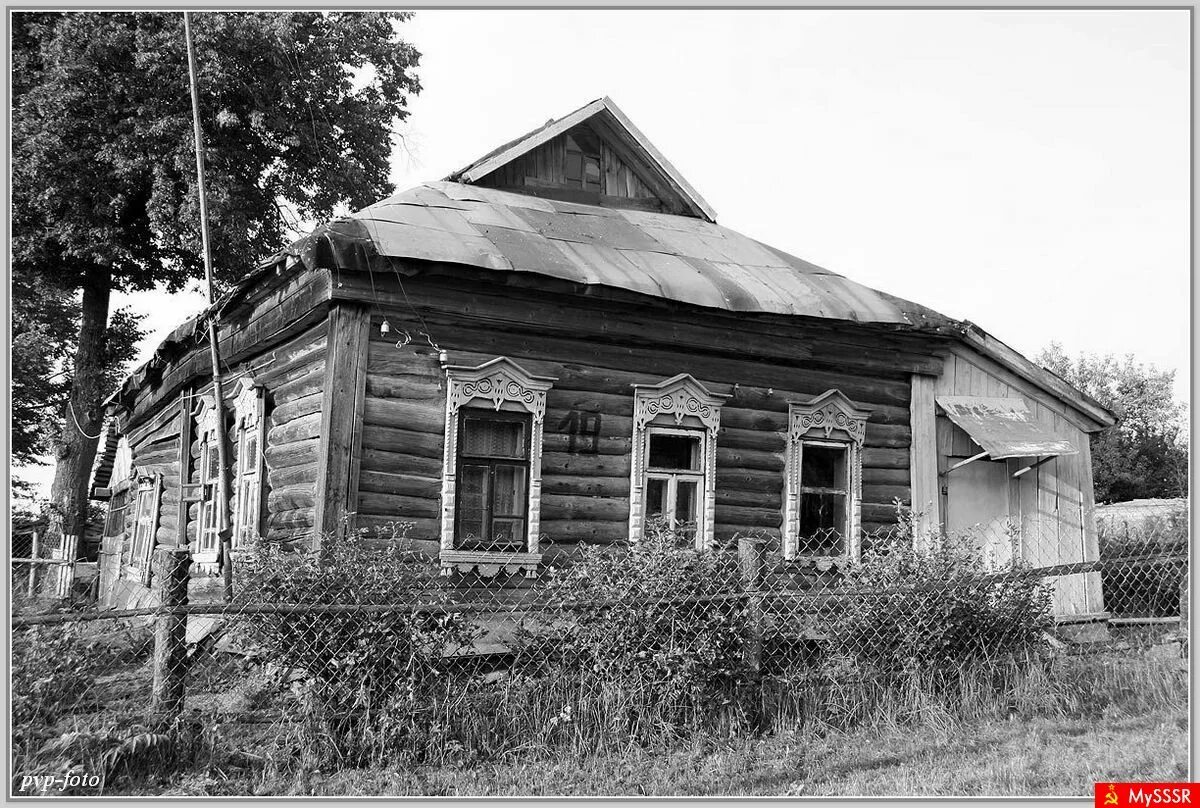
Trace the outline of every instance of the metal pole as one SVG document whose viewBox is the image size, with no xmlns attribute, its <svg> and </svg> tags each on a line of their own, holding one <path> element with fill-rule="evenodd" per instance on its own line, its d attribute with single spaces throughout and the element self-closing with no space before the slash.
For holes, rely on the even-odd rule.
<svg viewBox="0 0 1200 808">
<path fill-rule="evenodd" d="M 212 263 L 208 224 L 203 135 L 200 118 L 199 97 L 196 63 L 189 12 L 183 11 L 183 17 L 188 59 L 197 168 L 201 231 L 208 307 L 208 325 L 215 411 L 218 467 L 218 494 L 217 511 L 225 600 L 231 600 L 233 593 L 231 548 L 231 521 L 229 513 L 229 464 L 218 336 L 217 313 L 212 309 L 215 302 L 214 277 Z"/>
</svg>

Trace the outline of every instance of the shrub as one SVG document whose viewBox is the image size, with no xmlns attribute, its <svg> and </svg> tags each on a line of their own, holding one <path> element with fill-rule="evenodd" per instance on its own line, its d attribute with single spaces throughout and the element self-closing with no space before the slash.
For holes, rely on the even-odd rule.
<svg viewBox="0 0 1200 808">
<path fill-rule="evenodd" d="M 983 662 L 1030 659 L 1043 649 L 1045 632 L 1051 627 L 1051 588 L 1036 577 L 1003 577 L 1002 572 L 1020 572 L 1021 564 L 988 571 L 970 536 L 930 536 L 914 542 L 914 518 L 904 515 L 901 529 L 865 553 L 861 562 L 846 568 L 844 590 L 829 607 L 827 668 L 831 673 L 889 677 L 913 673 L 948 680 L 964 667 Z"/>
<path fill-rule="evenodd" d="M 646 737 L 651 727 L 678 726 L 715 717 L 721 705 L 731 704 L 743 672 L 744 604 L 734 596 L 739 590 L 735 560 L 723 553 L 696 553 L 686 532 L 669 530 L 662 522 L 650 522 L 640 543 L 614 550 L 584 548 L 578 561 L 547 576 L 539 594 L 553 618 L 518 634 L 518 663 L 528 668 L 541 666 L 539 674 L 562 677 L 576 684 L 579 702 L 572 708 L 577 717 L 590 712 L 619 733 L 634 730 Z"/>
<path fill-rule="evenodd" d="M 1186 564 L 1178 562 L 1154 562 L 1107 570 L 1101 574 L 1105 608 L 1116 616 L 1174 616 L 1180 613 L 1180 588 L 1187 574 Z M 1188 526 L 1186 509 L 1170 511 L 1165 508 L 1163 513 L 1127 520 L 1097 519 L 1100 556 L 1104 560 L 1174 554 L 1187 554 Z"/>
<path fill-rule="evenodd" d="M 448 657 L 471 642 L 474 631 L 462 615 L 437 610 L 447 599 L 437 586 L 437 566 L 399 546 L 373 547 L 362 534 L 352 534 L 344 538 L 326 537 L 320 551 L 294 550 L 261 541 L 242 564 L 241 603 L 256 608 L 294 604 L 302 607 L 292 611 L 243 611 L 235 625 L 240 641 L 256 646 L 262 658 L 290 679 L 300 698 L 301 731 L 297 738 L 303 752 L 317 761 L 333 756 L 357 764 L 422 746 L 421 738 L 431 730 L 433 697 L 447 675 Z M 380 606 L 380 610 L 347 608 L 356 606 Z"/>
<path fill-rule="evenodd" d="M 97 678 L 115 658 L 107 646 L 88 639 L 79 625 L 61 624 L 13 631 L 11 670 L 12 748 L 14 771 L 23 770 L 45 742 L 60 736 L 59 723 L 63 717 L 91 703 L 98 695 L 94 692 Z"/>
</svg>

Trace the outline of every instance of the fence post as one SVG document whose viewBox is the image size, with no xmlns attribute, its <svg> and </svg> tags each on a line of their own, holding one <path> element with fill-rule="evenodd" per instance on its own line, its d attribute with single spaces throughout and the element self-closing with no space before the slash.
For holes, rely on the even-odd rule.
<svg viewBox="0 0 1200 808">
<path fill-rule="evenodd" d="M 57 599 L 70 599 L 74 577 L 77 536 L 67 534 L 62 536 L 60 547 L 51 549 L 51 558 L 57 562 L 52 578 L 53 596 Z"/>
<path fill-rule="evenodd" d="M 188 572 L 191 561 L 187 548 L 165 547 L 156 552 L 154 587 L 158 596 L 159 610 L 155 625 L 152 698 L 150 710 L 161 726 L 174 720 L 182 709 L 185 693 L 186 659 L 186 637 L 187 615 L 176 612 L 176 608 L 187 604 Z"/>
<path fill-rule="evenodd" d="M 1189 570 L 1185 567 L 1180 581 L 1179 594 L 1179 602 L 1180 632 L 1181 636 L 1187 637 L 1189 630 L 1189 613 L 1190 609 L 1189 596 Z"/>
<path fill-rule="evenodd" d="M 759 591 L 764 579 L 763 564 L 766 542 L 763 538 L 742 536 L 738 540 L 738 560 L 742 586 L 748 594 L 746 605 L 747 611 L 747 632 L 745 648 L 745 660 L 753 676 L 757 679 L 761 668 L 763 629 L 762 600 Z"/>
<path fill-rule="evenodd" d="M 37 593 L 38 562 L 40 546 L 38 533 L 35 529 L 32 533 L 32 542 L 30 556 L 31 560 L 27 585 L 27 594 L 28 598 L 33 599 Z"/>
</svg>

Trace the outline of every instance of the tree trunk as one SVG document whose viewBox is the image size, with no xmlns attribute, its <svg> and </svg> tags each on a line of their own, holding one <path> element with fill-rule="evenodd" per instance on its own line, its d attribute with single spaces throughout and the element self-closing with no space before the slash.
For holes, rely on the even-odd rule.
<svg viewBox="0 0 1200 808">
<path fill-rule="evenodd" d="M 84 276 L 81 318 L 70 391 L 61 436 L 55 448 L 56 467 L 50 495 L 51 513 L 50 540 L 60 547 L 63 535 L 80 536 L 78 545 L 80 556 L 85 551 L 84 532 L 86 526 L 90 477 L 103 419 L 101 408 L 101 387 L 111 290 L 111 273 L 106 267 L 92 267 Z"/>
</svg>

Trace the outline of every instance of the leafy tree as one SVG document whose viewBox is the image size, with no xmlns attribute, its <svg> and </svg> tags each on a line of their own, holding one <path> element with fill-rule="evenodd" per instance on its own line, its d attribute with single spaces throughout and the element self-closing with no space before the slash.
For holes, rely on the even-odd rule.
<svg viewBox="0 0 1200 808">
<path fill-rule="evenodd" d="M 1094 482 L 1097 501 L 1113 502 L 1142 498 L 1182 497 L 1187 495 L 1188 448 L 1183 405 L 1173 398 L 1174 371 L 1162 370 L 1136 362 L 1131 354 L 1119 360 L 1111 355 L 1100 356 L 1083 352 L 1074 358 L 1068 357 L 1059 344 L 1052 343 L 1038 355 L 1037 361 L 1114 412 L 1121 419 L 1118 427 L 1093 435 L 1091 443 Z"/>
<path fill-rule="evenodd" d="M 55 450 L 56 471 L 50 497 L 68 534 L 82 532 L 89 472 L 102 419 L 101 401 L 111 388 L 114 333 L 131 323 L 109 316 L 112 290 L 179 289 L 202 270 L 188 69 L 181 14 L 152 12 L 108 13 L 14 13 L 13 17 L 13 268 L 25 300 L 23 387 L 13 391 L 19 408 L 66 400 Z M 420 90 L 414 71 L 420 54 L 397 36 L 404 13 L 203 13 L 194 17 L 214 261 L 221 282 L 229 283 L 287 240 L 289 214 L 308 220 L 326 218 L 341 206 L 361 207 L 393 191 L 386 177 L 395 124 L 407 117 L 407 96 Z M 29 368 L 45 370 L 59 360 L 67 372 L 65 396 L 31 378 Z M 41 316 L 38 294 L 53 305 L 49 316 Z M 22 451 L 32 451 L 38 441 L 35 433 Z"/>
</svg>

